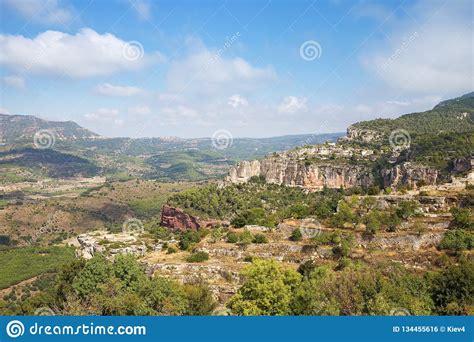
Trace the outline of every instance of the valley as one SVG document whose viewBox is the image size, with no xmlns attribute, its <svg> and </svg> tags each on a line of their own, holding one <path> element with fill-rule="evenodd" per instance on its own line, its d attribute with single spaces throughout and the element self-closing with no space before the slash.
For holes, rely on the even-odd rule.
<svg viewBox="0 0 474 342">
<path fill-rule="evenodd" d="M 474 266 L 472 249 L 474 244 L 474 92 L 440 104 L 425 112 L 404 115 L 397 119 L 379 119 L 350 125 L 345 136 L 338 134 L 291 136 L 264 139 L 236 138 L 228 149 L 213 149 L 210 139 L 155 138 L 151 139 L 103 138 L 72 123 L 56 123 L 23 116 L 2 116 L 3 145 L 0 154 L 0 264 L 0 314 L 33 314 L 46 308 L 55 314 L 102 315 L 391 315 L 397 308 L 410 315 L 474 315 Z M 47 148 L 33 146 L 32 141 L 36 129 L 51 130 L 55 143 Z"/>
</svg>

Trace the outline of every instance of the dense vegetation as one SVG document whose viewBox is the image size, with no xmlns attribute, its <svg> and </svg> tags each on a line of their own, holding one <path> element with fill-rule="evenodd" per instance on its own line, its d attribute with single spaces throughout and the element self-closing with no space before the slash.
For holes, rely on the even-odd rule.
<svg viewBox="0 0 474 342">
<path fill-rule="evenodd" d="M 230 219 L 232 224 L 239 227 L 249 224 L 265 225 L 271 227 L 283 219 L 291 217 L 302 218 L 312 215 L 326 216 L 335 211 L 338 201 L 342 196 L 342 192 L 335 190 L 326 190 L 321 193 L 305 193 L 301 188 L 294 188 L 271 184 L 267 184 L 259 178 L 253 178 L 250 182 L 243 184 L 236 184 L 223 187 L 213 184 L 184 191 L 171 197 L 168 201 L 170 205 L 179 207 L 189 212 L 200 216 L 224 219 Z"/>
<path fill-rule="evenodd" d="M 48 286 L 41 286 L 39 291 L 31 293 L 16 301 L 10 295 L 0 302 L 0 311 L 1 315 L 14 314 L 33 314 L 38 308 L 48 307 L 57 314 L 72 315 L 208 315 L 215 309 L 215 303 L 209 290 L 206 285 L 198 281 L 183 285 L 173 281 L 160 277 L 149 278 L 140 264 L 131 255 L 117 257 L 114 262 L 108 261 L 103 256 L 97 256 L 87 261 L 81 260 L 76 260 L 63 268 L 55 277 L 50 277 Z"/>
<path fill-rule="evenodd" d="M 451 315 L 474 314 L 474 263 L 470 261 L 463 261 L 458 265 L 450 265 L 438 272 L 421 276 L 394 265 L 381 265 L 374 267 L 356 263 L 352 263 L 337 271 L 327 267 L 304 264 L 300 267 L 299 272 L 282 266 L 273 260 L 264 261 L 257 259 L 242 272 L 245 282 L 236 295 L 231 298 L 227 305 L 233 314 L 240 315 L 391 315 L 395 314 L 418 315 L 446 314 Z"/>
<path fill-rule="evenodd" d="M 442 102 L 431 110 L 419 113 L 407 114 L 395 119 L 379 119 L 357 123 L 351 126 L 361 130 L 375 131 L 379 133 L 379 137 L 371 142 L 351 141 L 345 144 L 366 147 L 377 150 L 384 150 L 391 151 L 389 144 L 389 137 L 392 132 L 403 129 L 409 133 L 409 137 L 404 137 L 409 145 L 399 158 L 398 162 L 407 161 L 415 161 L 425 165 L 432 166 L 445 172 L 451 171 L 453 159 L 468 157 L 474 150 L 474 92 L 458 98 Z M 382 155 L 378 162 L 386 162 L 391 153 Z"/>
<path fill-rule="evenodd" d="M 458 98 L 440 103 L 431 110 L 423 112 L 403 115 L 395 119 L 379 119 L 361 122 L 354 124 L 353 126 L 360 129 L 375 130 L 390 134 L 390 132 L 399 129 L 407 130 L 411 134 L 426 134 L 431 135 L 442 132 L 443 133 L 451 132 L 455 133 L 470 132 L 474 131 L 474 122 L 471 117 L 474 113 L 474 93 L 470 93 Z"/>
</svg>

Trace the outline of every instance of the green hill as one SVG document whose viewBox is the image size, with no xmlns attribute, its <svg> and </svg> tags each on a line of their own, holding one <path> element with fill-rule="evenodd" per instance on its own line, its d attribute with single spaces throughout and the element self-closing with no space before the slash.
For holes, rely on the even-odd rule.
<svg viewBox="0 0 474 342">
<path fill-rule="evenodd" d="M 351 126 L 352 127 L 363 130 L 372 130 L 390 134 L 391 130 L 402 129 L 406 130 L 411 134 L 421 135 L 424 134 L 435 134 L 453 132 L 458 133 L 474 131 L 474 91 L 460 97 L 442 102 L 430 110 L 424 112 L 414 113 L 403 115 L 395 119 L 378 119 L 369 121 L 359 122 Z"/>
</svg>

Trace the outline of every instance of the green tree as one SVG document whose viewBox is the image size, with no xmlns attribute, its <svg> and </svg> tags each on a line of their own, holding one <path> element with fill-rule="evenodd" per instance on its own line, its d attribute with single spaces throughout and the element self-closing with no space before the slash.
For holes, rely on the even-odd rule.
<svg viewBox="0 0 474 342">
<path fill-rule="evenodd" d="M 474 220 L 472 219 L 472 215 L 470 210 L 466 208 L 459 208 L 453 207 L 451 210 L 452 218 L 451 225 L 455 228 L 465 229 L 470 230 L 474 229 Z"/>
<path fill-rule="evenodd" d="M 474 313 L 474 262 L 471 260 L 462 262 L 458 265 L 451 265 L 447 267 L 432 278 L 432 297 L 439 314 L 448 315 L 465 315 Z"/>
<path fill-rule="evenodd" d="M 112 268 L 110 263 L 102 255 L 98 255 L 87 261 L 85 265 L 79 272 L 72 282 L 72 287 L 78 294 L 82 298 L 86 297 L 90 294 L 100 290 L 99 285 L 107 283 L 112 274 Z"/>
<path fill-rule="evenodd" d="M 295 271 L 283 267 L 273 260 L 260 260 L 256 259 L 249 267 L 245 268 L 242 272 L 245 282 L 235 295 L 231 298 L 227 304 L 228 308 L 236 315 L 287 315 L 291 314 L 290 305 L 295 288 L 301 283 L 301 275 Z"/>
</svg>

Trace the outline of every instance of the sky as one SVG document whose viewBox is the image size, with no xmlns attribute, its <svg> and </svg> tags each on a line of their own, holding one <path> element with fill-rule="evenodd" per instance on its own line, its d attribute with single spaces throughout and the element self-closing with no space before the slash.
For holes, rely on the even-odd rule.
<svg viewBox="0 0 474 342">
<path fill-rule="evenodd" d="M 392 118 L 403 114 L 430 109 L 440 101 L 473 91 L 473 3 L 468 0 L 385 1 L 353 0 L 302 1 L 298 0 L 183 1 L 121 0 L 0 0 L 0 112 L 8 114 L 28 114 L 51 120 L 71 120 L 101 135 L 139 137 L 177 136 L 183 138 L 212 136 L 215 131 L 225 130 L 235 137 L 264 137 L 295 134 L 341 132 L 354 122 L 379 118 Z"/>
</svg>

